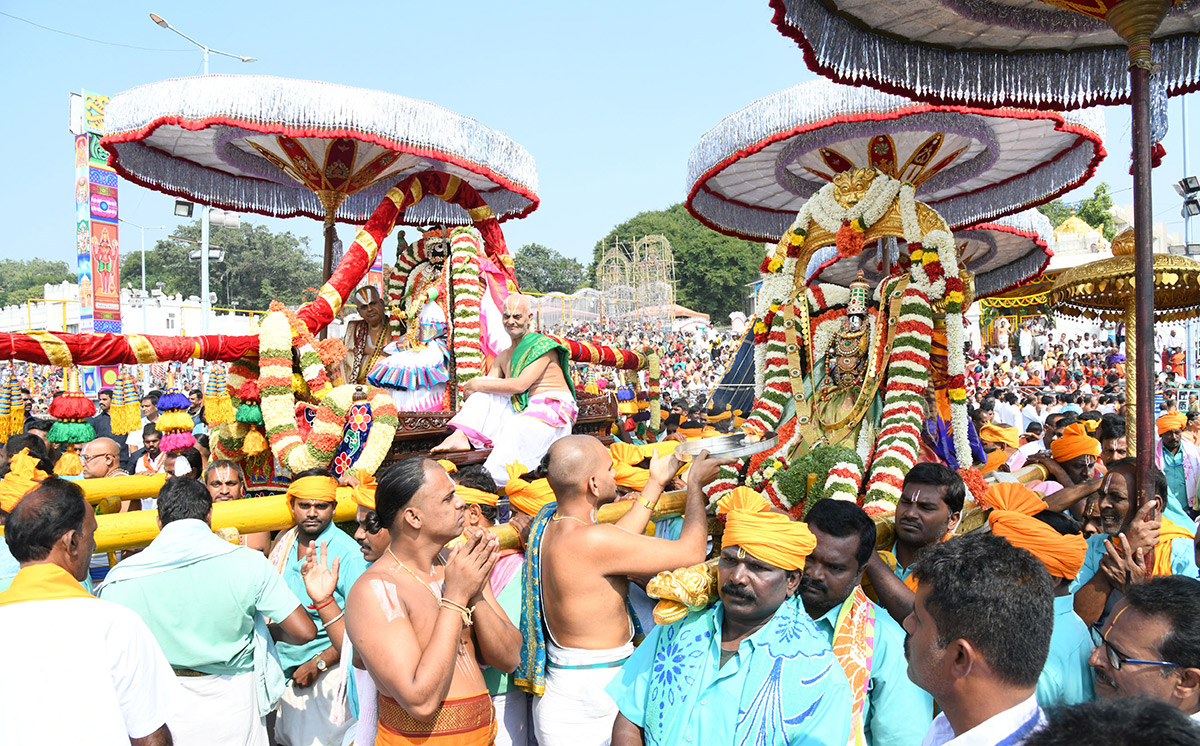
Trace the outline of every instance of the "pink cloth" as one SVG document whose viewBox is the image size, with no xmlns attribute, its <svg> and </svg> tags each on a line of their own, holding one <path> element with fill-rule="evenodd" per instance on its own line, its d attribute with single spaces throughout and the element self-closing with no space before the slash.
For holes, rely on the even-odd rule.
<svg viewBox="0 0 1200 746">
<path fill-rule="evenodd" d="M 525 557 L 523 553 L 516 553 L 502 556 L 496 561 L 489 579 L 490 587 L 494 597 L 498 597 L 519 572 Z"/>
</svg>

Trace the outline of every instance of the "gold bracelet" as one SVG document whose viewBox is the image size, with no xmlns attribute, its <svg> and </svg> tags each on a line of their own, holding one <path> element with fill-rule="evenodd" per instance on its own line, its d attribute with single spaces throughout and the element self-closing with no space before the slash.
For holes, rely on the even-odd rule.
<svg viewBox="0 0 1200 746">
<path fill-rule="evenodd" d="M 473 613 L 476 607 L 464 607 L 450 600 L 444 598 L 439 600 L 439 606 L 457 611 L 461 614 L 464 626 L 469 627 L 473 625 Z"/>
<path fill-rule="evenodd" d="M 637 503 L 641 505 L 651 511 L 654 511 L 657 505 L 658 500 L 657 499 L 652 503 L 647 502 L 643 494 L 638 497 Z"/>
</svg>

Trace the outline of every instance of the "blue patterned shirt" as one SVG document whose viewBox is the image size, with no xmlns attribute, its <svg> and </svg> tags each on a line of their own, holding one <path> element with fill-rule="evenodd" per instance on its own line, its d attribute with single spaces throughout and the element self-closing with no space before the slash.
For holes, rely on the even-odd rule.
<svg viewBox="0 0 1200 746">
<path fill-rule="evenodd" d="M 765 626 L 741 642 L 736 655 L 720 666 L 723 604 L 691 614 L 679 622 L 654 628 L 606 689 L 626 718 L 643 729 L 646 746 L 701 744 L 794 744 L 844 746 L 849 738 L 851 697 L 848 682 L 827 641 L 796 599 L 789 599 Z"/>
</svg>

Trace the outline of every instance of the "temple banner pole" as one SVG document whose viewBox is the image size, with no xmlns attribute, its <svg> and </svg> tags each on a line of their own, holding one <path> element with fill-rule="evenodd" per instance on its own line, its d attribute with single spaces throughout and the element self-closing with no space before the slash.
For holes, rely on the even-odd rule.
<svg viewBox="0 0 1200 746">
<path fill-rule="evenodd" d="M 1131 334 L 1143 344 L 1154 345 L 1154 290 L 1152 232 L 1153 226 L 1151 175 L 1150 80 L 1149 50 L 1130 45 L 1131 75 L 1134 208 L 1135 264 L 1134 272 L 1135 316 L 1133 327 L 1127 327 L 1127 335 Z M 1154 351 L 1152 347 L 1134 361 L 1127 358 L 1127 376 L 1134 374 L 1136 395 L 1148 397 L 1143 406 L 1135 402 L 1136 412 L 1135 442 L 1140 446 L 1136 451 L 1138 506 L 1143 505 L 1153 496 L 1154 390 Z"/>
</svg>

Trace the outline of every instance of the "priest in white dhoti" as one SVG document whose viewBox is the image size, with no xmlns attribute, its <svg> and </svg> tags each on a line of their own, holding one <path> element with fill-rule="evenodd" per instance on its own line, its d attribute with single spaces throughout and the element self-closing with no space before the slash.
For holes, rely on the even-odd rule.
<svg viewBox="0 0 1200 746">
<path fill-rule="evenodd" d="M 508 463 L 538 464 L 553 442 L 569 434 L 578 414 L 575 391 L 568 369 L 569 352 L 559 341 L 530 330 L 532 319 L 531 302 L 527 296 L 511 295 L 504 301 L 501 319 L 513 345 L 497 357 L 487 375 L 468 380 L 461 388 L 466 398 L 461 409 L 448 425 L 455 430 L 434 452 L 464 451 L 473 448 L 492 448 L 483 465 L 499 485 L 508 479 L 506 468 Z"/>
</svg>

